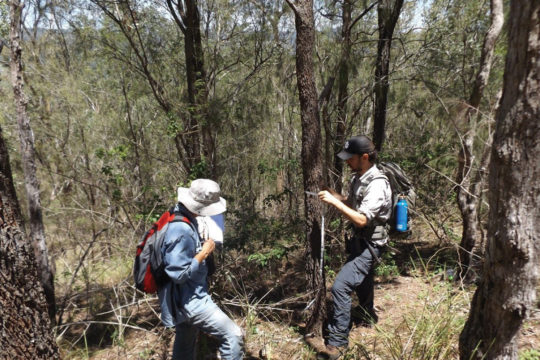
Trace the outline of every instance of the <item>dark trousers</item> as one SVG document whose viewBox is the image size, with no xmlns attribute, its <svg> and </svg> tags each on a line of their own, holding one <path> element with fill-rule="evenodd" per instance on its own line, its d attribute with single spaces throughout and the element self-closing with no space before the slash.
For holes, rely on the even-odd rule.
<svg viewBox="0 0 540 360">
<path fill-rule="evenodd" d="M 351 297 L 353 291 L 355 291 L 359 297 L 360 305 L 370 312 L 373 308 L 373 293 L 374 289 L 373 270 L 373 257 L 366 246 L 357 256 L 351 256 L 340 271 L 337 276 L 332 287 L 333 305 L 333 316 L 328 325 L 328 344 L 336 346 L 347 346 L 350 327 L 352 298 Z M 373 249 L 377 256 L 380 256 L 380 250 L 374 246 Z"/>
</svg>

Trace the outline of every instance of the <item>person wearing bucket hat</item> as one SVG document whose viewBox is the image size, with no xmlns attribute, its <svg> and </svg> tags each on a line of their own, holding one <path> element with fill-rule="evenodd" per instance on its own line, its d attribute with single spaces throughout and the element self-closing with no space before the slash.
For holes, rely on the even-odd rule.
<svg viewBox="0 0 540 360">
<path fill-rule="evenodd" d="M 196 216 L 211 216 L 220 214 L 226 211 L 226 200 L 220 196 L 220 186 L 210 179 L 197 179 L 192 182 L 189 188 L 181 187 L 177 189 L 178 201 L 173 212 L 183 215 L 188 221 L 170 222 L 162 246 L 163 261 L 166 273 L 170 280 L 157 290 L 161 308 L 161 320 L 166 327 L 175 327 L 176 333 L 172 355 L 172 359 L 195 359 L 196 353 L 195 346 L 198 332 L 202 331 L 217 339 L 220 344 L 219 349 L 222 359 L 241 359 L 243 355 L 243 331 L 213 301 L 208 291 L 207 277 L 209 269 L 209 257 L 216 247 L 213 239 L 200 240 Z"/>
<path fill-rule="evenodd" d="M 183 203 L 188 210 L 197 215 L 202 216 L 211 216 L 220 214 L 226 211 L 226 200 L 220 196 L 220 186 L 215 182 L 208 179 L 197 179 L 192 182 L 190 188 L 179 187 L 177 192 L 178 194 L 178 201 Z"/>
<path fill-rule="evenodd" d="M 350 329 L 352 299 L 351 295 L 354 290 L 357 294 L 359 299 L 361 318 L 363 322 L 369 324 L 377 321 L 373 301 L 374 279 L 374 267 L 388 238 L 385 225 L 391 215 L 392 207 L 392 191 L 387 177 L 381 173 L 375 164 L 377 157 L 377 152 L 373 143 L 368 137 L 362 135 L 352 137 L 346 141 L 341 152 L 336 155 L 341 159 L 346 161 L 353 173 L 348 196 L 344 196 L 331 189 L 323 190 L 318 193 L 320 200 L 334 207 L 351 222 L 352 233 L 346 241 L 346 250 L 349 255 L 347 261 L 338 274 L 332 287 L 333 305 L 333 315 L 328 324 L 328 336 L 324 353 L 331 359 L 339 358 L 348 345 L 348 337 Z"/>
</svg>

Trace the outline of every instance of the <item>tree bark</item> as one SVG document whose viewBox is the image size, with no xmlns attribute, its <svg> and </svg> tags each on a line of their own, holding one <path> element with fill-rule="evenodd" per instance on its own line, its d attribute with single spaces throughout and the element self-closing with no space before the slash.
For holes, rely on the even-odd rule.
<svg viewBox="0 0 540 360">
<path fill-rule="evenodd" d="M 29 244 L 19 226 L 19 205 L 15 194 L 9 162 L 9 158 L 0 127 L 0 312 L 1 316 L 0 327 L 0 359 L 59 359 L 58 350 L 52 335 L 50 319 L 47 315 L 47 304 L 41 287 L 34 255 Z"/>
<path fill-rule="evenodd" d="M 186 66 L 186 74 L 187 78 L 190 119 L 186 130 L 189 137 L 189 142 L 191 149 L 192 162 L 195 164 L 201 161 L 201 148 L 199 136 L 196 137 L 189 134 L 200 134 L 199 123 L 206 120 L 204 117 L 205 107 L 207 97 L 206 88 L 206 76 L 203 65 L 204 63 L 200 30 L 200 22 L 198 9 L 196 0 L 185 0 L 186 12 L 184 17 L 184 21 L 186 28 L 184 39 L 184 43 Z"/>
<path fill-rule="evenodd" d="M 485 36 L 481 54 L 480 65 L 464 116 L 464 121 L 467 127 L 467 131 L 464 136 L 458 158 L 459 164 L 456 182 L 459 186 L 457 188 L 457 200 L 463 221 L 462 237 L 459 250 L 461 269 L 461 278 L 467 278 L 474 279 L 472 269 L 476 268 L 477 260 L 481 251 L 477 246 L 479 225 L 478 207 L 482 197 L 482 191 L 484 187 L 486 168 L 489 161 L 489 148 L 491 144 L 485 144 L 485 149 L 487 156 L 483 156 L 475 173 L 473 166 L 475 161 L 474 150 L 474 142 L 476 135 L 476 126 L 475 122 L 479 115 L 478 111 L 484 88 L 488 83 L 496 41 L 502 29 L 504 18 L 502 0 L 491 0 L 491 24 Z"/>
<path fill-rule="evenodd" d="M 323 111 L 323 119 L 325 127 L 326 139 L 325 149 L 326 155 L 325 163 L 329 169 L 328 185 L 339 193 L 342 191 L 342 179 L 344 162 L 337 157 L 337 153 L 341 151 L 351 123 L 348 119 L 347 114 L 348 110 L 351 55 L 353 43 L 351 36 L 353 27 L 357 23 L 375 7 L 376 1 L 367 7 L 353 20 L 354 1 L 350 0 L 342 0 L 342 10 L 341 43 L 341 50 L 337 68 L 337 98 L 335 130 L 330 123 L 330 118 L 324 115 L 325 108 Z"/>
<path fill-rule="evenodd" d="M 378 21 L 379 35 L 376 64 L 374 93 L 375 97 L 374 112 L 374 118 L 373 141 L 378 151 L 381 151 L 385 136 L 385 130 L 387 103 L 389 87 L 389 71 L 391 47 L 394 30 L 398 20 L 404 0 L 380 0 L 378 4 Z"/>
<path fill-rule="evenodd" d="M 208 117 L 208 101 L 207 76 L 204 64 L 204 56 L 200 26 L 200 17 L 197 0 L 178 1 L 176 9 L 171 0 L 167 0 L 170 12 L 184 36 L 184 43 L 186 66 L 186 77 L 188 88 L 189 112 L 189 119 L 183 141 L 188 145 L 192 165 L 196 165 L 201 162 L 201 154 L 208 163 L 210 174 L 215 176 L 216 169 L 215 133 Z"/>
<path fill-rule="evenodd" d="M 340 194 L 342 190 L 342 183 L 341 179 L 343 172 L 343 161 L 336 156 L 342 148 L 345 141 L 347 122 L 347 108 L 349 95 L 348 91 L 349 81 L 349 68 L 351 49 L 352 45 L 351 36 L 352 11 L 353 7 L 351 0 L 344 0 L 342 7 L 342 28 L 341 32 L 342 38 L 342 45 L 341 57 L 338 72 L 338 85 L 337 120 L 335 138 L 333 149 L 334 157 L 334 170 L 332 178 L 334 185 L 334 189 Z"/>
<path fill-rule="evenodd" d="M 55 302 L 53 274 L 49 262 L 45 236 L 40 198 L 40 189 L 36 167 L 36 157 L 33 134 L 27 112 L 27 100 L 24 93 L 21 40 L 21 16 L 24 5 L 20 0 L 11 0 L 10 5 L 10 35 L 11 57 L 10 63 L 11 77 L 16 109 L 21 151 L 29 213 L 30 232 L 35 252 L 35 257 L 39 265 L 39 271 L 42 285 L 47 299 L 49 316 L 53 321 L 55 314 Z"/>
<path fill-rule="evenodd" d="M 18 202 L 15 188 L 13 182 L 11 181 L 12 177 L 12 174 L 9 160 L 9 156 L 6 145 L 3 139 L 2 129 L 0 126 L 0 185 L 2 188 L 0 189 L 6 198 L 6 202 L 12 204 L 11 209 L 13 216 L 18 224 L 22 224 L 22 219 L 21 210 Z M 10 179 L 9 181 L 6 179 Z"/>
<path fill-rule="evenodd" d="M 484 273 L 472 302 L 469 317 L 460 337 L 460 358 L 465 359 L 517 359 L 517 349 L 519 329 L 536 303 L 536 287 L 539 279 L 540 227 L 540 213 L 537 208 L 540 198 L 540 165 L 538 161 L 540 154 L 540 46 L 540 0 L 522 1 L 513 0 L 511 4 L 509 20 L 509 40 L 504 77 L 504 89 L 500 105 L 496 115 L 496 127 L 491 156 L 489 181 L 490 193 L 490 216 Z"/>
<path fill-rule="evenodd" d="M 301 112 L 302 134 L 302 148 L 301 152 L 304 190 L 316 192 L 320 189 L 322 175 L 321 132 L 318 105 L 317 92 L 314 77 L 314 69 L 313 60 L 315 36 L 313 6 L 313 0 L 299 0 L 294 3 L 287 1 L 293 9 L 295 14 L 295 24 L 297 33 L 296 40 L 296 67 L 297 83 Z M 318 198 L 304 194 L 306 225 L 306 266 L 307 276 L 310 287 L 317 295 L 306 329 L 306 333 L 321 337 L 323 323 L 326 313 L 326 305 L 325 298 L 326 292 L 324 274 L 320 268 L 321 225 L 320 220 L 322 212 L 321 204 Z"/>
</svg>

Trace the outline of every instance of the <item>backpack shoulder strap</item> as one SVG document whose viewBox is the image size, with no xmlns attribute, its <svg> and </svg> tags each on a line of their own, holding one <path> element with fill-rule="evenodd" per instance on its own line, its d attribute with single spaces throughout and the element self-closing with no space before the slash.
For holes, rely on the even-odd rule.
<svg viewBox="0 0 540 360">
<path fill-rule="evenodd" d="M 175 214 L 174 218 L 169 222 L 184 222 L 190 225 L 192 225 L 191 221 L 186 217 L 180 214 Z"/>
<path fill-rule="evenodd" d="M 174 217 L 169 223 L 183 222 L 189 225 L 190 227 L 196 235 L 198 239 L 199 235 L 198 231 L 195 227 L 195 226 L 192 221 L 190 221 L 188 217 L 180 213 L 175 213 Z"/>
<path fill-rule="evenodd" d="M 390 181 L 390 180 L 388 176 L 382 171 L 378 168 L 380 173 L 377 175 L 375 175 L 366 179 L 365 187 L 364 191 L 366 190 L 368 185 L 375 180 L 382 179 L 386 180 L 391 186 Z"/>
</svg>

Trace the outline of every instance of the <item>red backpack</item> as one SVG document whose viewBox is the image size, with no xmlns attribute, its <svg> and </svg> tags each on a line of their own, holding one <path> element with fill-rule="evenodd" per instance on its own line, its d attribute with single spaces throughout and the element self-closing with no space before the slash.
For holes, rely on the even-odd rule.
<svg viewBox="0 0 540 360">
<path fill-rule="evenodd" d="M 136 288 L 146 293 L 152 294 L 157 292 L 158 288 L 168 280 L 161 250 L 162 246 L 169 224 L 173 222 L 184 222 L 192 226 L 188 218 L 174 211 L 174 207 L 162 215 L 158 221 L 154 223 L 150 230 L 146 232 L 137 248 L 133 271 Z"/>
</svg>

